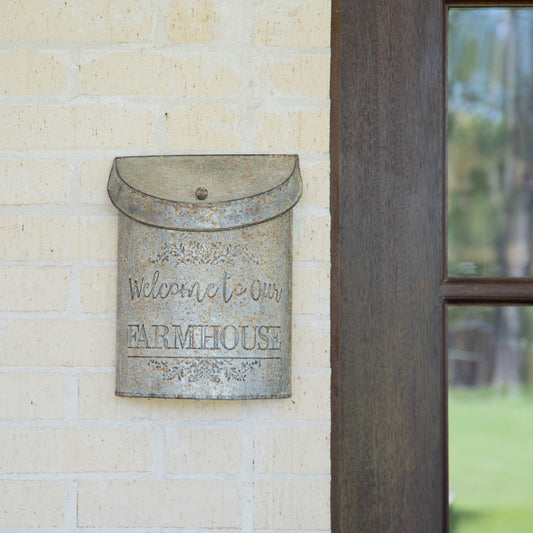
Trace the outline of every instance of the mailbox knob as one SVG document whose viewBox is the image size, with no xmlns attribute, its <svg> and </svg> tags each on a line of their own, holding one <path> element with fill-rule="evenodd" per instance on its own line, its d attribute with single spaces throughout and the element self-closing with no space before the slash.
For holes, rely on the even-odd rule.
<svg viewBox="0 0 533 533">
<path fill-rule="evenodd" d="M 198 187 L 195 192 L 196 198 L 199 200 L 204 200 L 206 199 L 208 195 L 208 191 L 206 188 L 202 187 Z"/>
</svg>

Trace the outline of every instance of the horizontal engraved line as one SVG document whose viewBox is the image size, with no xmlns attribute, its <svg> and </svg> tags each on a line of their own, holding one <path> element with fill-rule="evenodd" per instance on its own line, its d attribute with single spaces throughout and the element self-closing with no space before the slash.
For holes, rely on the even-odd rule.
<svg viewBox="0 0 533 533">
<path fill-rule="evenodd" d="M 142 359 L 171 359 L 194 360 L 260 360 L 282 360 L 281 356 L 264 357 L 236 356 L 213 356 L 215 357 L 207 356 L 159 356 L 128 355 L 125 357 L 135 359 L 137 358 Z"/>
</svg>

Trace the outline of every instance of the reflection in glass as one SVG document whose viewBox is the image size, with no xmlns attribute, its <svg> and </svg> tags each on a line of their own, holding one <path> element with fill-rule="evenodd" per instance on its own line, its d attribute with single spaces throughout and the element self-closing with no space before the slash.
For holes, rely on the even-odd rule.
<svg viewBox="0 0 533 533">
<path fill-rule="evenodd" d="M 532 277 L 533 189 L 533 8 L 453 8 L 449 12 L 448 52 L 448 276 L 453 277 Z"/>
<path fill-rule="evenodd" d="M 533 529 L 533 307 L 501 306 L 449 306 L 448 311 L 448 357 L 450 521 L 450 533 L 530 533 Z"/>
</svg>

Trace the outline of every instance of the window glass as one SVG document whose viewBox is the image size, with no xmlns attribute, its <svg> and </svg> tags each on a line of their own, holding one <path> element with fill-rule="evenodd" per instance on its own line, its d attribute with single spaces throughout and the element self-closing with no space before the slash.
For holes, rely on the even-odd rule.
<svg viewBox="0 0 533 533">
<path fill-rule="evenodd" d="M 532 277 L 533 205 L 533 8 L 454 8 L 449 11 L 448 48 L 448 277 Z"/>
<path fill-rule="evenodd" d="M 448 306 L 448 384 L 450 520 L 450 533 L 531 533 L 533 527 L 533 307 L 503 306 Z"/>
</svg>

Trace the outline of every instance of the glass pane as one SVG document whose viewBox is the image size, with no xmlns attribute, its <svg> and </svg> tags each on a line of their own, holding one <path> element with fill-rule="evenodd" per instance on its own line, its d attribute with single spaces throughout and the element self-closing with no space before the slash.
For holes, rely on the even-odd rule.
<svg viewBox="0 0 533 533">
<path fill-rule="evenodd" d="M 531 533 L 533 529 L 533 307 L 501 306 L 450 306 L 448 312 L 449 454 L 450 504 L 450 533 Z"/>
<path fill-rule="evenodd" d="M 448 276 L 453 277 L 532 277 L 533 189 L 533 8 L 454 8 L 449 11 L 448 53 Z"/>
</svg>

